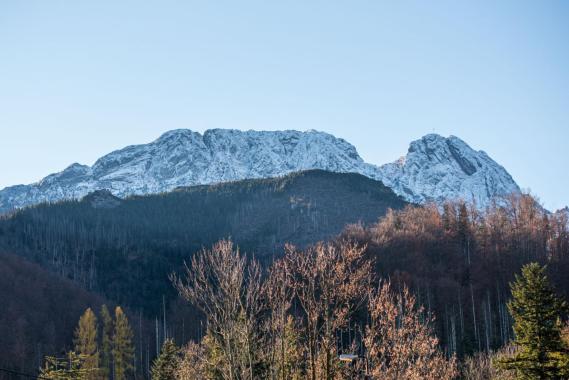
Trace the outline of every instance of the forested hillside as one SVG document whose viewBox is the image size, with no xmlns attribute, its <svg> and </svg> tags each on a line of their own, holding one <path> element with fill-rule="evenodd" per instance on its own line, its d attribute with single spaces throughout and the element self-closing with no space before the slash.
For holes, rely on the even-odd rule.
<svg viewBox="0 0 569 380">
<path fill-rule="evenodd" d="M 378 275 L 385 278 L 389 277 L 396 283 L 408 285 L 416 295 L 419 302 L 436 315 L 437 333 L 448 353 L 456 353 L 460 356 L 478 351 L 487 351 L 501 347 L 512 339 L 511 321 L 506 304 L 510 297 L 509 284 L 525 263 L 536 262 L 547 265 L 549 274 L 558 291 L 566 298 L 569 294 L 569 236 L 567 216 L 561 213 L 549 214 L 530 195 L 515 195 L 503 200 L 483 213 L 460 203 L 447 203 L 442 210 L 434 206 L 418 207 L 409 206 L 403 210 L 390 212 L 376 224 L 368 228 L 357 226 L 349 226 L 341 236 L 367 246 L 367 254 L 374 259 Z"/>
<path fill-rule="evenodd" d="M 95 290 L 120 304 L 154 313 L 160 308 L 163 294 L 170 298 L 175 294 L 166 277 L 196 251 L 222 238 L 231 237 L 243 250 L 267 261 L 280 254 L 285 242 L 302 246 L 334 237 L 349 223 L 372 223 L 387 212 L 388 208 L 400 209 L 406 204 L 389 189 L 378 182 L 357 174 L 339 174 L 320 171 L 309 171 L 290 175 L 283 178 L 241 181 L 216 185 L 191 187 L 160 195 L 144 196 L 121 200 L 105 192 L 92 193 L 81 202 L 73 201 L 50 205 L 46 204 L 26 209 L 0 221 L 0 246 L 29 258 L 54 271 L 63 277 L 72 279 L 88 289 Z"/>
<path fill-rule="evenodd" d="M 70 290 L 69 300 L 92 291 L 155 322 L 156 330 L 145 329 L 136 346 L 136 359 L 146 372 L 160 345 L 169 336 L 179 345 L 204 336 L 203 317 L 178 296 L 168 277 L 173 272 L 180 273 L 184 261 L 188 262 L 199 249 L 210 247 L 220 239 L 230 237 L 249 258 L 255 258 L 260 264 L 260 276 L 266 279 L 268 267 L 285 253 L 285 243 L 291 243 L 302 249 L 321 240 L 355 243 L 372 264 L 369 280 L 390 279 L 395 294 L 407 285 L 418 303 L 434 316 L 434 330 L 446 355 L 462 358 L 477 352 L 500 348 L 513 338 L 512 321 L 506 305 L 511 296 L 509 283 L 524 264 L 534 262 L 548 265 L 548 274 L 561 295 L 569 294 L 569 233 L 566 213 L 549 214 L 530 195 L 515 195 L 501 200 L 483 212 L 460 202 L 448 203 L 443 207 L 408 205 L 380 183 L 355 174 L 336 174 L 319 171 L 310 171 L 275 179 L 255 180 L 178 189 L 171 193 L 120 200 L 107 192 L 96 192 L 79 201 L 38 206 L 20 211 L 0 221 L 0 242 L 2 249 L 34 261 L 58 275 L 80 286 Z M 5 324 L 7 341 L 13 347 L 32 338 L 18 335 L 20 324 L 41 337 L 43 327 L 53 322 L 38 320 L 21 321 L 16 317 Z M 42 283 L 26 282 L 27 274 L 16 271 L 13 265 L 7 267 L 13 282 L 43 291 Z M 366 316 L 355 313 L 347 327 L 349 336 L 366 324 Z M 21 356 L 28 363 L 36 363 L 40 351 L 25 344 Z M 6 292 L 5 296 L 13 305 L 21 301 L 10 297 L 21 297 L 18 292 Z M 82 304 L 97 308 L 98 299 L 86 299 Z M 69 344 L 69 333 L 51 344 Z M 40 313 L 46 317 L 59 313 L 56 309 Z M 14 257 L 7 261 L 20 260 L 24 269 L 32 265 Z M 293 299 L 291 308 L 297 311 L 299 301 Z M 13 307 L 6 315 L 19 315 Z M 60 294 L 52 297 L 59 304 Z"/>
<path fill-rule="evenodd" d="M 195 317 L 195 311 L 178 300 L 168 277 L 196 252 L 222 238 L 230 237 L 246 251 L 268 263 L 282 253 L 284 244 L 290 242 L 301 246 L 335 237 L 349 222 L 373 223 L 390 208 L 400 209 L 407 204 L 378 182 L 356 174 L 337 174 L 320 171 L 310 171 L 275 179 L 242 181 L 209 186 L 182 188 L 170 193 L 121 200 L 104 191 L 92 193 L 82 200 L 41 205 L 23 210 L 0 220 L 0 245 L 4 251 L 16 253 L 20 256 L 2 256 L 2 280 L 9 282 L 0 288 L 8 305 L 2 350 L 10 368 L 37 369 L 43 355 L 56 353 L 71 343 L 71 335 L 78 317 L 87 306 L 98 309 L 101 301 L 92 291 L 133 310 L 137 319 L 139 311 L 163 324 L 163 299 L 166 304 L 170 334 L 179 340 L 195 337 L 201 328 Z M 155 356 L 155 339 L 162 339 L 167 334 L 160 329 L 160 338 L 152 334 L 144 338 L 143 349 L 137 351 L 137 356 L 146 364 L 148 355 Z M 66 318 L 64 326 L 59 324 L 60 318 Z"/>
<path fill-rule="evenodd" d="M 36 264 L 31 263 L 17 256 L 0 252 L 0 297 L 2 301 L 0 319 L 0 367 L 24 370 L 37 370 L 42 364 L 44 355 L 57 353 L 70 344 L 73 331 L 78 318 L 86 307 L 98 308 L 102 303 L 102 298 L 82 288 L 70 281 L 48 272 Z M 0 378 L 6 378 L 4 374 L 0 373 Z"/>
</svg>

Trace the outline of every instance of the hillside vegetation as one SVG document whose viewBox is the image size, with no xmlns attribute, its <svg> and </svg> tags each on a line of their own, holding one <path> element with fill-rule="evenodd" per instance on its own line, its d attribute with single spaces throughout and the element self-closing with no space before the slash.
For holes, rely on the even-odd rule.
<svg viewBox="0 0 569 380">
<path fill-rule="evenodd" d="M 92 193 L 83 200 L 41 205 L 23 210 L 0 222 L 0 246 L 36 261 L 64 277 L 69 278 L 122 304 L 150 311 L 159 306 L 162 295 L 174 295 L 166 277 L 198 250 L 230 236 L 243 250 L 267 261 L 280 254 L 286 242 L 302 246 L 335 237 L 349 223 L 374 223 L 390 209 L 399 209 L 407 204 L 379 182 L 357 174 L 340 174 L 321 171 L 308 171 L 274 179 L 250 180 L 215 185 L 182 188 L 170 193 L 119 200 L 106 192 Z"/>
<path fill-rule="evenodd" d="M 550 214 L 530 195 L 515 195 L 498 201 L 483 212 L 460 202 L 448 203 L 441 207 L 408 205 L 380 183 L 355 174 L 336 174 L 319 171 L 310 171 L 275 179 L 241 181 L 217 185 L 182 188 L 170 193 L 121 200 L 106 192 L 95 192 L 80 201 L 38 206 L 20 211 L 0 221 L 0 245 L 4 250 L 16 253 L 87 289 L 156 321 L 156 332 L 147 332 L 138 342 L 136 356 L 145 370 L 167 337 L 180 346 L 190 339 L 201 340 L 207 332 L 204 322 L 210 316 L 193 296 L 179 297 L 169 278 L 172 273 L 182 274 L 184 262 L 189 263 L 198 251 L 215 245 L 219 240 L 230 238 L 247 260 L 254 259 L 258 264 L 260 283 L 271 278 L 268 270 L 291 251 L 298 260 L 316 249 L 310 247 L 322 240 L 338 245 L 351 243 L 371 267 L 366 278 L 377 292 L 378 279 L 389 279 L 393 295 L 409 288 L 409 294 L 433 319 L 430 325 L 444 355 L 462 360 L 473 354 L 500 349 L 513 340 L 513 320 L 507 306 L 511 296 L 509 284 L 526 263 L 547 264 L 547 273 L 556 291 L 565 299 L 569 292 L 569 225 L 566 214 Z M 356 332 L 365 328 L 374 306 L 368 303 L 367 308 L 355 310 L 347 325 L 343 324 L 335 337 L 344 343 L 346 331 L 350 339 L 355 339 Z M 289 313 L 294 317 L 303 318 L 300 293 L 291 298 Z M 320 273 L 327 281 L 336 274 L 336 264 Z M 327 337 L 328 355 L 335 347 L 332 334 Z M 306 263 L 297 267 L 297 273 L 315 266 Z M 5 334 L 9 336 L 18 330 L 9 328 Z M 33 329 L 43 322 L 35 320 Z M 314 329 L 323 328 L 318 321 Z"/>
</svg>

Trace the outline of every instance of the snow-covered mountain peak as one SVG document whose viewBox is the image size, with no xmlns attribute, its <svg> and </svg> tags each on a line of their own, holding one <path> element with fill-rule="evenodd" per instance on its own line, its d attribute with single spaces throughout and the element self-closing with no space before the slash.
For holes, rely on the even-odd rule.
<svg viewBox="0 0 569 380">
<path fill-rule="evenodd" d="M 61 172 L 50 175 L 35 184 L 10 187 L 0 191 L 0 212 L 38 203 L 80 198 L 94 191 L 106 189 L 116 196 L 125 197 L 129 195 L 165 192 L 177 187 L 237 180 L 248 178 L 264 178 L 284 175 L 295 171 L 318 169 L 336 172 L 355 172 L 383 182 L 409 201 L 419 203 L 431 201 L 439 202 L 459 198 L 475 202 L 483 208 L 494 196 L 520 190 L 507 172 L 483 152 L 477 152 L 457 137 L 446 138 L 432 133 L 410 144 L 407 155 L 392 163 L 379 167 L 364 162 L 353 145 L 330 134 L 313 130 L 302 132 L 293 130 L 277 131 L 245 131 L 229 129 L 210 129 L 201 134 L 184 128 L 167 132 L 148 144 L 134 145 L 112 152 L 98 159 L 93 166 L 73 164 Z"/>
<path fill-rule="evenodd" d="M 192 131 L 188 129 L 176 129 L 164 133 L 157 139 L 149 144 L 162 145 L 183 144 L 187 144 L 202 139 L 202 135 L 200 133 Z"/>
<path fill-rule="evenodd" d="M 415 157 L 415 161 L 420 160 L 423 165 L 436 166 L 442 165 L 445 166 L 451 165 L 457 169 L 460 168 L 466 175 L 471 176 L 481 167 L 480 159 L 481 153 L 475 151 L 462 140 L 454 136 L 446 138 L 436 134 L 429 134 L 418 140 L 412 142 L 409 149 L 407 159 Z"/>
<path fill-rule="evenodd" d="M 207 130 L 202 134 L 186 129 L 168 131 L 148 144 L 134 145 L 112 152 L 98 159 L 92 167 L 76 164 L 70 166 L 61 172 L 50 175 L 35 184 L 10 187 L 0 191 L 0 212 L 38 203 L 80 198 L 93 191 L 107 189 L 117 196 L 122 197 L 134 194 L 146 194 L 168 191 L 178 187 L 251 178 L 262 178 L 279 176 L 299 170 L 318 169 L 340 172 L 361 172 L 366 165 L 352 145 L 327 133 L 312 131 L 302 132 L 289 130 L 285 131 L 245 131 L 226 129 Z"/>
<path fill-rule="evenodd" d="M 474 202 L 480 207 L 485 207 L 493 197 L 520 191 L 519 187 L 505 169 L 494 161 L 484 151 L 476 151 L 458 137 L 452 136 L 446 138 L 437 134 L 428 134 L 418 140 L 411 142 L 407 155 L 404 159 L 381 167 L 381 179 L 384 183 L 409 200 L 418 203 L 433 201 L 439 203 L 451 199 L 462 199 L 470 202 Z"/>
</svg>

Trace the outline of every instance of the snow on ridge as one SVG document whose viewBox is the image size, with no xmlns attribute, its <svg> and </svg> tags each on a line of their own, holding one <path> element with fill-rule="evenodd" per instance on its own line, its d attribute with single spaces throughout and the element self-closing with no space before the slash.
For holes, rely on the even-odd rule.
<svg viewBox="0 0 569 380">
<path fill-rule="evenodd" d="M 411 202 L 418 203 L 434 202 L 441 203 L 447 200 L 460 199 L 474 203 L 482 208 L 488 205 L 492 198 L 520 191 L 518 186 L 506 170 L 494 161 L 485 153 L 481 151 L 475 151 L 462 140 L 454 136 L 447 138 L 434 134 L 430 134 L 411 143 L 407 154 L 404 159 L 380 167 L 380 179 L 388 186 Z"/>
<path fill-rule="evenodd" d="M 277 131 L 246 131 L 227 129 L 210 129 L 201 134 L 184 128 L 166 132 L 149 144 L 133 145 L 112 152 L 98 159 L 92 166 L 73 164 L 61 172 L 49 175 L 37 183 L 10 187 L 0 191 L 0 212 L 44 202 L 53 202 L 65 199 L 78 199 L 96 190 L 108 189 L 116 196 L 120 197 L 169 191 L 177 187 L 237 180 L 248 178 L 263 178 L 279 176 L 300 170 L 319 169 L 335 172 L 355 172 L 381 181 L 407 200 L 414 203 L 437 202 L 459 198 L 474 202 L 483 208 L 493 197 L 519 191 L 519 187 L 505 170 L 482 151 L 477 152 L 457 137 L 446 138 L 432 133 L 411 143 L 407 155 L 394 162 L 379 167 L 364 162 L 353 145 L 330 134 L 313 130 L 302 132 L 293 130 Z"/>
</svg>

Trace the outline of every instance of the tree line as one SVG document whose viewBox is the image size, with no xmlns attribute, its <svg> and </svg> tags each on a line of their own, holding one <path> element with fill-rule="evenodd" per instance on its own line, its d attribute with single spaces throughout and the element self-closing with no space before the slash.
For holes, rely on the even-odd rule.
<svg viewBox="0 0 569 380">
<path fill-rule="evenodd" d="M 550 214 L 530 195 L 518 195 L 499 200 L 484 211 L 460 202 L 437 206 L 408 206 L 401 210 L 392 210 L 375 223 L 350 225 L 337 239 L 355 242 L 364 249 L 363 255 L 371 260 L 373 271 L 380 278 L 389 279 L 392 289 L 399 290 L 406 286 L 427 314 L 436 315 L 432 327 L 445 356 L 464 360 L 479 352 L 493 353 L 509 343 L 514 335 L 513 320 L 507 306 L 510 295 L 509 284 L 525 263 L 549 264 L 549 277 L 562 296 L 567 297 L 569 289 L 569 234 L 566 214 Z M 206 328 L 194 306 L 189 307 L 181 302 L 167 278 L 172 271 L 180 274 L 184 264 L 202 246 L 208 246 L 219 237 L 231 235 L 242 249 L 256 258 L 263 274 L 278 259 L 286 255 L 285 249 L 274 254 L 264 254 L 255 249 L 252 241 L 227 233 L 226 227 L 217 235 L 213 233 L 225 207 L 236 207 L 228 192 L 221 197 L 207 192 L 204 198 L 186 198 L 185 194 L 168 195 L 143 198 L 121 210 L 96 210 L 80 202 L 32 208 L 0 223 L 0 245 L 29 258 L 37 258 L 43 265 L 89 288 L 89 272 L 99 284 L 95 289 L 111 300 L 135 310 L 161 327 L 151 337 L 147 327 L 136 347 L 138 368 L 147 367 L 166 338 L 171 338 L 179 345 L 202 336 Z M 210 219 L 201 219 L 199 212 L 191 214 L 192 226 L 203 223 L 204 239 L 200 240 L 199 230 L 185 233 L 185 210 L 193 208 L 195 199 L 201 199 L 212 207 Z M 368 321 L 364 318 L 344 329 L 340 341 L 352 341 L 354 335 L 360 337 Z M 21 342 L 23 357 L 33 356 L 35 364 L 39 353 L 54 351 L 46 346 L 36 347 Z M 234 222 L 250 232 L 264 233 L 241 221 L 254 218 L 242 208 Z M 247 204 L 256 212 L 261 210 L 252 206 L 259 198 L 251 197 Z M 59 323 L 49 335 L 60 334 L 63 323 Z M 226 196 L 223 206 L 216 209 L 217 201 Z M 84 268 L 76 272 L 85 274 L 75 278 L 73 268 Z M 11 308 L 6 315 L 18 315 L 18 310 Z M 34 340 L 22 333 L 25 343 Z M 27 331 L 19 322 L 17 331 Z M 148 209 L 157 217 L 148 218 Z M 176 206 L 178 211 L 168 216 Z M 292 305 L 298 311 L 299 303 Z"/>
<path fill-rule="evenodd" d="M 513 322 L 513 338 L 501 350 L 478 354 L 459 361 L 455 355 L 444 355 L 432 326 L 435 316 L 425 310 L 406 286 L 396 287 L 389 280 L 379 279 L 374 275 L 372 263 L 365 256 L 365 247 L 345 241 L 317 245 L 302 251 L 289 246 L 284 257 L 275 261 L 264 277 L 255 260 L 246 258 L 230 241 L 220 241 L 209 250 L 203 250 L 192 259 L 183 276 L 172 275 L 171 280 L 183 298 L 200 308 L 207 318 L 206 336 L 179 349 L 171 339 L 165 342 L 152 370 L 152 380 L 277 379 L 300 379 L 321 380 L 344 379 L 463 379 L 470 380 L 493 379 L 544 379 L 560 380 L 569 377 L 569 325 L 562 321 L 568 311 L 567 304 L 556 292 L 547 275 L 547 268 L 536 263 L 526 264 L 510 284 L 511 298 L 506 305 Z M 363 326 L 352 334 L 345 336 L 348 326 Z"/>
<path fill-rule="evenodd" d="M 567 221 L 565 216 L 548 214 L 530 195 L 507 198 L 483 213 L 462 203 L 449 203 L 442 208 L 410 206 L 400 211 L 391 211 L 375 225 L 351 225 L 335 240 L 303 248 L 287 245 L 284 254 L 267 265 L 259 263 L 253 255 L 245 256 L 227 239 L 193 255 L 183 271 L 174 271 L 170 278 L 180 296 L 201 311 L 206 326 L 189 343 L 175 334 L 163 334 L 161 352 L 148 374 L 156 378 L 209 379 L 300 378 L 304 379 L 365 378 L 454 378 L 458 376 L 467 379 L 498 378 L 565 378 L 568 330 L 561 323 L 567 312 L 565 304 L 559 300 L 566 295 Z M 529 261 L 548 265 L 548 279 L 542 266 L 535 264 L 524 266 Z M 556 296 L 550 280 L 561 293 L 561 297 Z M 528 314 L 539 316 L 521 323 Z M 528 305 L 536 312 L 527 312 Z"/>
<path fill-rule="evenodd" d="M 531 195 L 512 195 L 495 203 L 483 212 L 462 202 L 448 203 L 441 207 L 433 205 L 421 207 L 409 206 L 402 210 L 391 211 L 377 223 L 370 226 L 356 225 L 349 226 L 342 234 L 341 238 L 353 240 L 366 247 L 366 255 L 375 259 L 375 272 L 395 283 L 407 285 L 426 308 L 437 315 L 436 331 L 447 354 L 462 357 L 478 352 L 499 349 L 513 338 L 512 319 L 508 312 L 507 303 L 510 296 L 509 284 L 525 264 L 532 262 L 549 265 L 549 277 L 563 297 L 567 297 L 569 292 L 569 278 L 566 274 L 569 270 L 569 223 L 565 214 L 550 214 Z"/>
<path fill-rule="evenodd" d="M 183 349 L 177 347 L 172 339 L 166 339 L 151 369 L 151 379 L 328 379 L 368 378 L 397 379 L 453 379 L 457 373 L 457 363 L 455 357 L 447 358 L 441 350 L 431 327 L 432 316 L 426 313 L 407 288 L 395 289 L 388 280 L 375 283 L 370 260 L 364 256 L 364 249 L 350 242 L 321 243 L 302 251 L 287 245 L 286 254 L 265 272 L 254 258 L 247 258 L 230 240 L 223 240 L 193 256 L 183 275 L 171 274 L 171 281 L 182 297 L 202 311 L 207 322 L 204 336 L 185 345 Z M 100 312 L 104 327 L 99 335 L 96 315 L 89 309 L 83 314 L 75 331 L 75 348 L 62 364 L 49 356 L 40 376 L 47 378 L 110 379 L 121 380 L 134 373 L 129 363 L 133 361 L 132 332 L 121 309 L 116 307 L 114 327 L 105 308 Z"/>
</svg>

